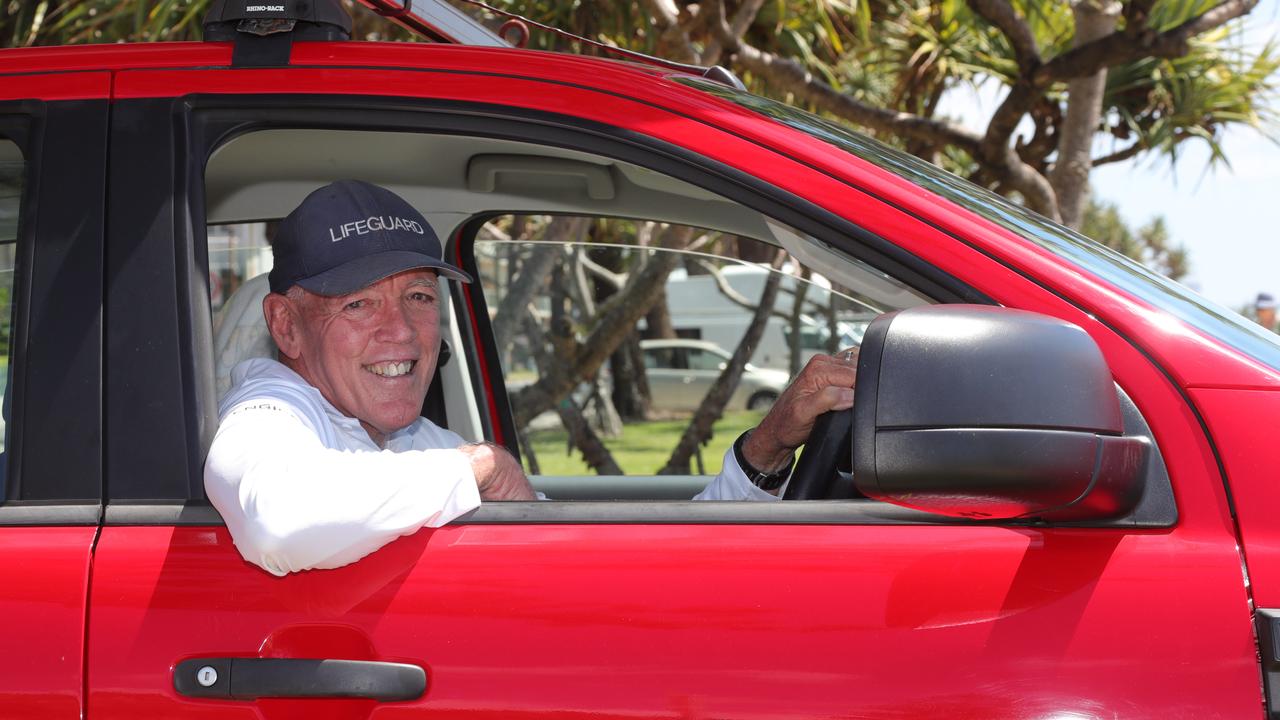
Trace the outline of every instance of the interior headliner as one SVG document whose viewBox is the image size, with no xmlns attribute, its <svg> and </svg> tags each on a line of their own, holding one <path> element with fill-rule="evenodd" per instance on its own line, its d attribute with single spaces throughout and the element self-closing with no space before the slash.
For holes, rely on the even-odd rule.
<svg viewBox="0 0 1280 720">
<path fill-rule="evenodd" d="M 303 129 L 279 129 L 253 132 L 235 138 L 218 148 L 209 160 L 206 173 L 207 222 L 213 224 L 267 220 L 283 217 L 314 189 L 338 178 L 357 178 L 389 187 L 422 211 L 441 237 L 448 237 L 458 223 L 477 214 L 491 211 L 583 214 L 641 218 L 691 225 L 778 243 L 761 214 L 681 180 L 628 163 L 571 150 L 500 139 L 422 133 Z"/>
</svg>

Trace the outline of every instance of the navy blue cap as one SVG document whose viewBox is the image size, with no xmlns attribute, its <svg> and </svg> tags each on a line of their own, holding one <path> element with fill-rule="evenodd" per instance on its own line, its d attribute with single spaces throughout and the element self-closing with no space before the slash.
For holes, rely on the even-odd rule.
<svg viewBox="0 0 1280 720">
<path fill-rule="evenodd" d="M 283 293 L 296 284 L 313 293 L 328 296 L 341 296 L 356 291 L 401 271 L 423 268 L 436 270 L 439 275 L 469 283 L 473 280 L 467 273 L 443 261 L 441 243 L 424 217 L 406 201 L 387 189 L 359 180 L 340 180 L 313 191 L 281 222 L 272 244 L 274 263 L 268 277 L 271 292 Z"/>
</svg>

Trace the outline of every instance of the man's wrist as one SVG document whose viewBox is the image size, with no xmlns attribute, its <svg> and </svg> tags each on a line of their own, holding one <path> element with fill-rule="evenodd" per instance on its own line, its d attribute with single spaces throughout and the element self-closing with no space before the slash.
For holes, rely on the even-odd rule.
<svg viewBox="0 0 1280 720">
<path fill-rule="evenodd" d="M 477 487 L 481 492 L 487 491 L 494 480 L 494 470 L 496 465 L 495 450 L 496 446 L 490 442 L 480 441 L 465 443 L 457 448 L 470 460 Z"/>
<path fill-rule="evenodd" d="M 754 434 L 750 429 L 734 441 L 733 450 L 736 461 L 743 473 L 752 484 L 764 491 L 774 493 L 786 482 L 794 463 L 794 453 L 788 453 L 785 457 L 783 462 L 763 467 L 747 459 L 744 448 Z"/>
<path fill-rule="evenodd" d="M 749 431 L 742 445 L 742 452 L 745 460 L 753 467 L 764 472 L 773 472 L 781 469 L 791 462 L 794 456 L 794 449 L 782 445 L 776 442 L 769 442 L 770 433 L 761 433 L 758 429 Z"/>
</svg>

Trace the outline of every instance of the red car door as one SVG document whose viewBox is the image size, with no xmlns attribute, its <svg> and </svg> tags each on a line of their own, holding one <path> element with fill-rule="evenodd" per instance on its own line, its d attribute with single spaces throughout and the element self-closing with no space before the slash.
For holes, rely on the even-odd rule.
<svg viewBox="0 0 1280 720">
<path fill-rule="evenodd" d="M 0 88 L 0 363 L 3 429 L 0 433 L 0 607 L 6 626 L 0 634 L 0 716 L 7 718 L 83 718 L 85 627 L 91 554 L 101 512 L 101 268 L 103 190 L 109 73 L 101 72 L 56 72 L 55 52 L 6 56 Z"/>
<path fill-rule="evenodd" d="M 1187 402 L 1123 321 L 1143 309 L 1097 280 L 1017 246 L 1002 258 L 998 234 L 980 221 L 829 146 L 822 158 L 813 139 L 654 74 L 586 59 L 473 49 L 318 45 L 294 47 L 293 68 L 225 70 L 229 49 L 171 49 L 167 68 L 126 70 L 117 74 L 112 139 L 112 187 L 130 187 L 129 197 L 113 197 L 107 248 L 107 477 L 111 495 L 95 556 L 89 635 L 89 714 L 93 717 L 497 717 L 550 715 L 737 717 L 1240 717 L 1258 713 L 1261 701 L 1253 633 L 1232 520 L 1212 451 Z M 650 166 L 722 192 L 754 210 L 836 228 L 853 223 L 907 261 L 999 303 L 1077 322 L 1093 337 L 1157 443 L 1169 483 L 1163 520 L 1131 527 L 1068 527 L 904 521 L 874 504 L 537 503 L 487 507 L 442 529 L 419 531 L 348 567 L 276 578 L 244 562 L 201 494 L 201 462 L 215 422 L 203 233 L 204 165 L 226 139 L 258 129 L 318 128 L 520 139 Z M 216 686 L 235 661 L 338 659 L 418 666 L 425 673 L 425 694 L 409 700 L 198 697 L 190 678 Z M 455 303 L 462 331 L 481 352 L 491 341 L 472 286 Z M 490 436 L 502 441 L 502 412 L 480 405 Z M 851 247 L 865 236 L 831 231 L 833 247 Z M 926 218 L 913 205 L 943 207 L 951 218 Z"/>
</svg>

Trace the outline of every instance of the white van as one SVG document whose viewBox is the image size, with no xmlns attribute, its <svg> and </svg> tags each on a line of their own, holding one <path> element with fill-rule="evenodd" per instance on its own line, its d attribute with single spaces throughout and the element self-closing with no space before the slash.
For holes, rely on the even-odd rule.
<svg viewBox="0 0 1280 720">
<path fill-rule="evenodd" d="M 762 294 L 770 268 L 761 265 L 739 264 L 719 269 L 720 278 L 712 274 L 689 274 L 683 267 L 672 271 L 666 283 L 667 302 L 673 326 L 680 338 L 708 341 L 732 352 L 741 340 L 752 318 L 754 306 Z M 857 346 L 868 322 L 878 313 L 869 310 L 857 311 L 856 301 L 832 291 L 826 278 L 815 274 L 808 282 L 787 273 L 781 281 L 773 312 L 762 336 L 750 359 L 758 367 L 789 371 L 792 328 L 789 318 L 793 310 L 797 287 L 808 283 L 798 324 L 801 365 L 816 353 L 826 351 L 830 333 L 829 322 L 831 301 L 835 298 L 835 325 L 839 338 L 837 348 Z M 751 308 L 735 302 L 734 293 L 746 300 Z"/>
</svg>

